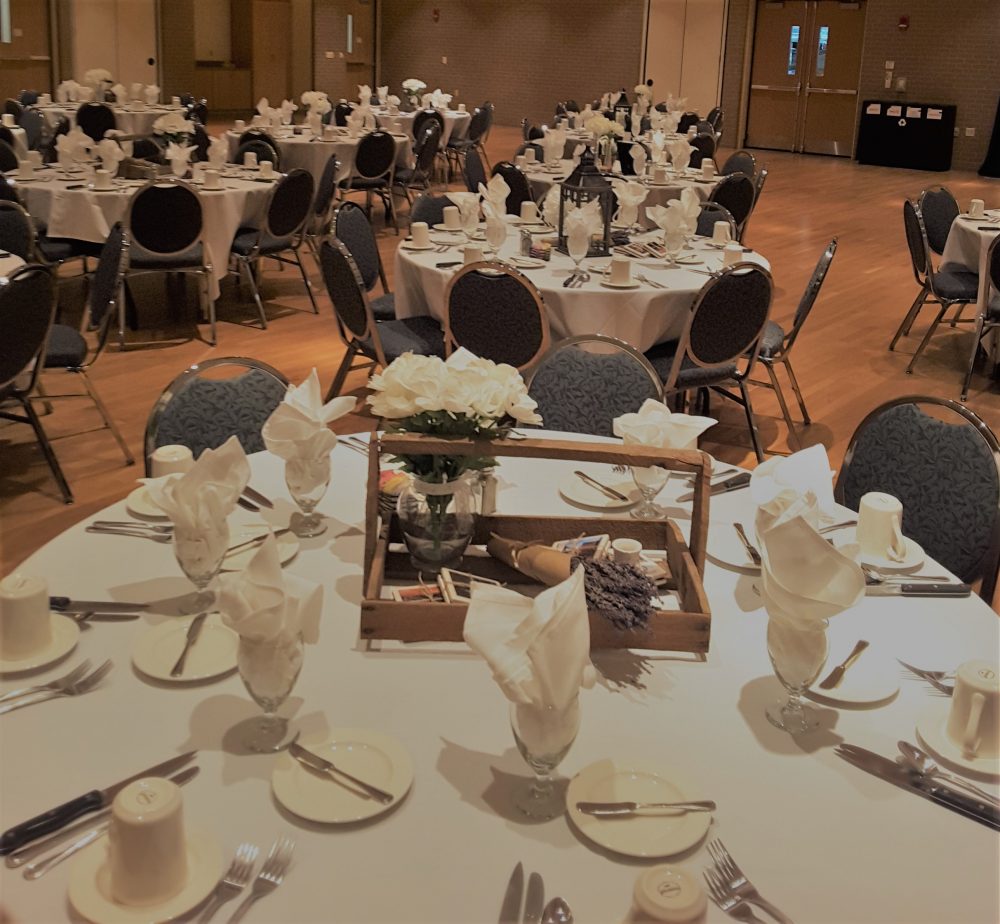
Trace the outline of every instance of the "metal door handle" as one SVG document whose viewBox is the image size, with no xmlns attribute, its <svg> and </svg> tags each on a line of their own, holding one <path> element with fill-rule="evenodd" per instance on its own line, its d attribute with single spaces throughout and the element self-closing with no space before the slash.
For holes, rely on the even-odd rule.
<svg viewBox="0 0 1000 924">
<path fill-rule="evenodd" d="M 799 86 L 792 87 L 776 85 L 751 85 L 751 90 L 783 91 L 781 92 L 794 92 L 798 94 L 802 88 Z"/>
<path fill-rule="evenodd" d="M 857 90 L 843 89 L 838 89 L 818 88 L 807 86 L 806 92 L 810 94 L 821 94 L 844 95 L 857 96 Z"/>
</svg>

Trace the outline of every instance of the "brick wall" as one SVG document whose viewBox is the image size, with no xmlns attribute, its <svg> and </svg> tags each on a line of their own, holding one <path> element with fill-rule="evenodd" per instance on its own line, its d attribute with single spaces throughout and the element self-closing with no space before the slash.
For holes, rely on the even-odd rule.
<svg viewBox="0 0 1000 924">
<path fill-rule="evenodd" d="M 473 0 L 446 2 L 439 0 L 385 0 L 381 5 L 381 83 L 390 85 L 390 92 L 400 95 L 400 83 L 411 76 L 422 80 L 432 89 L 439 86 L 446 92 L 460 91 L 456 102 L 464 102 L 471 108 L 488 99 L 495 103 L 497 124 L 517 125 L 524 116 L 537 123 L 552 120 L 555 101 L 572 97 L 582 104 L 614 88 L 626 87 L 630 93 L 640 78 L 645 0 L 511 0 L 501 3 Z M 434 23 L 431 12 L 440 9 L 440 21 Z"/>
<path fill-rule="evenodd" d="M 859 91 L 860 98 L 899 98 L 903 100 L 957 105 L 960 136 L 955 141 L 953 164 L 954 169 L 977 170 L 987 149 L 1000 89 L 1000 4 L 995 0 L 963 0 L 954 4 L 941 0 L 868 0 Z M 731 145 L 743 141 L 735 134 L 744 61 L 744 51 L 751 6 L 756 0 L 730 0 L 723 92 L 723 106 L 733 133 L 727 140 Z M 895 76 L 907 78 L 907 90 L 902 95 L 884 89 L 885 60 L 895 61 Z M 896 26 L 901 15 L 910 16 L 910 28 L 904 32 Z M 965 127 L 975 127 L 975 137 L 965 137 Z"/>
</svg>

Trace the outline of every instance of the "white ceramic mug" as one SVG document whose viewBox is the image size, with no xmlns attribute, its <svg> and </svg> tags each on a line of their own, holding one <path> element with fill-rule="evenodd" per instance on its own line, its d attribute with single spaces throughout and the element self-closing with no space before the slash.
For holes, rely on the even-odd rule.
<svg viewBox="0 0 1000 924">
<path fill-rule="evenodd" d="M 12 128 L 16 127 L 16 123 L 15 116 L 10 113 L 2 113 L 2 125 L 5 127 Z"/>
<path fill-rule="evenodd" d="M 902 561 L 906 553 L 906 544 L 901 532 L 903 509 L 901 502 L 891 495 L 880 492 L 870 492 L 862 496 L 859 506 L 856 540 L 859 545 L 863 556 Z"/>
<path fill-rule="evenodd" d="M 113 801 L 108 840 L 108 867 L 112 898 L 116 903 L 127 906 L 146 906 L 163 902 L 178 894 L 185 886 L 188 876 L 188 863 L 181 794 L 178 785 L 166 779 L 150 777 L 135 781 L 120 791 Z"/>
<path fill-rule="evenodd" d="M 946 729 L 947 737 L 962 750 L 963 756 L 990 759 L 996 759 L 1000 754 L 1000 667 L 995 663 L 975 660 L 963 663 L 957 671 Z"/>
<path fill-rule="evenodd" d="M 666 168 L 661 166 L 656 166 L 653 172 L 653 182 L 656 184 L 663 185 L 667 183 L 668 176 Z"/>
<path fill-rule="evenodd" d="M 96 169 L 94 176 L 94 188 L 100 190 L 106 190 L 112 188 L 112 185 L 110 172 L 104 169 Z"/>
<path fill-rule="evenodd" d="M 413 246 L 422 248 L 430 246 L 429 230 L 427 222 L 416 221 L 411 223 L 410 229 Z"/>
<path fill-rule="evenodd" d="M 234 122 L 234 131 L 238 133 L 242 133 L 246 128 L 246 124 L 244 120 L 239 119 Z"/>
<path fill-rule="evenodd" d="M 222 185 L 220 172 L 216 169 L 206 169 L 204 172 L 204 189 L 219 189 Z"/>
<path fill-rule="evenodd" d="M 726 244 L 730 242 L 731 236 L 731 227 L 729 221 L 716 221 L 713 225 L 713 232 L 712 239 L 714 243 L 721 244 Z"/>
<path fill-rule="evenodd" d="M 469 244 L 464 247 L 463 252 L 463 262 L 467 265 L 473 263 L 479 262 L 484 260 L 484 254 L 482 248 L 473 244 Z"/>
<path fill-rule="evenodd" d="M 446 206 L 443 210 L 443 224 L 446 229 L 458 231 L 461 230 L 461 223 L 460 212 L 457 206 Z"/>
<path fill-rule="evenodd" d="M 246 152 L 244 155 L 244 167 L 252 169 L 257 168 L 258 164 L 257 154 L 252 152 Z"/>
<path fill-rule="evenodd" d="M 970 217 L 978 219 L 985 217 L 985 204 L 983 199 L 973 198 L 970 203 L 968 214 Z"/>
<path fill-rule="evenodd" d="M 524 221 L 535 221 L 538 217 L 538 211 L 536 203 L 533 201 L 529 200 L 521 203 L 520 208 L 520 219 Z"/>
<path fill-rule="evenodd" d="M 181 101 L 179 96 L 171 96 L 171 106 L 176 107 L 180 107 Z"/>
<path fill-rule="evenodd" d="M 34 164 L 29 160 L 20 160 L 19 163 L 18 178 L 24 180 L 31 180 L 34 176 Z"/>
<path fill-rule="evenodd" d="M 28 151 L 27 159 L 34 169 L 38 169 L 42 167 L 43 162 L 42 153 L 36 150 Z"/>
<path fill-rule="evenodd" d="M 632 280 L 631 273 L 631 262 L 628 258 L 616 255 L 612 257 L 609 267 L 609 281 L 611 285 L 624 286 L 631 284 Z"/>
<path fill-rule="evenodd" d="M 274 167 L 273 162 L 266 160 L 259 163 L 260 171 L 260 176 L 263 178 L 272 178 L 274 175 Z"/>
<path fill-rule="evenodd" d="M 723 266 L 732 266 L 742 261 L 742 246 L 736 242 L 727 243 L 723 251 Z"/>
<path fill-rule="evenodd" d="M 465 103 L 459 103 L 458 106 L 458 111 L 463 113 L 467 111 L 467 107 Z"/>
<path fill-rule="evenodd" d="M 190 470 L 194 464 L 193 454 L 189 446 L 169 444 L 157 447 L 150 457 L 150 470 L 153 477 L 161 477 L 168 474 L 177 473 L 184 473 Z"/>
<path fill-rule="evenodd" d="M 332 140 L 335 135 L 335 126 L 331 124 L 323 125 L 323 137 L 328 140 Z"/>
<path fill-rule="evenodd" d="M 704 179 L 714 179 L 716 172 L 716 166 L 714 160 L 705 157 L 702 162 L 702 174 Z"/>
<path fill-rule="evenodd" d="M 51 95 L 47 93 L 44 93 L 39 95 L 38 105 L 43 106 L 47 106 L 51 105 L 52 101 Z"/>
<path fill-rule="evenodd" d="M 535 148 L 530 146 L 525 149 L 524 155 L 526 163 L 531 164 L 536 161 L 536 155 Z"/>
<path fill-rule="evenodd" d="M 44 649 L 51 642 L 52 636 L 50 608 L 47 584 L 43 578 L 15 571 L 0 581 L 0 658 L 7 660 L 22 660 Z"/>
<path fill-rule="evenodd" d="M 637 540 L 629 538 L 620 538 L 612 541 L 611 546 L 614 562 L 621 564 L 631 564 L 636 565 L 640 562 L 643 549 L 642 544 Z"/>
<path fill-rule="evenodd" d="M 523 170 L 526 165 L 526 156 L 522 154 L 515 157 L 515 166 L 519 169 Z"/>
</svg>

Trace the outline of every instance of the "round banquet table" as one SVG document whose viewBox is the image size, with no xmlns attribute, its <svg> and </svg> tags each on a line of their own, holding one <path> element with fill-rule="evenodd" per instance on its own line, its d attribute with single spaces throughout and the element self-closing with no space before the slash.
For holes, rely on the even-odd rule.
<svg viewBox="0 0 1000 924">
<path fill-rule="evenodd" d="M 95 191 L 85 185 L 84 172 L 67 174 L 56 166 L 36 172 L 35 179 L 27 182 L 18 178 L 15 172 L 7 176 L 22 196 L 31 215 L 45 223 L 48 236 L 103 243 L 115 222 L 124 219 L 132 192 L 146 184 L 145 180 L 116 180 L 112 191 Z M 229 250 L 237 230 L 241 227 L 258 225 L 263 218 L 272 182 L 255 180 L 253 172 L 230 165 L 221 190 L 199 190 L 203 213 L 204 237 L 213 272 L 209 292 L 213 299 L 218 298 L 220 281 L 228 274 Z"/>
<path fill-rule="evenodd" d="M 708 244 L 708 239 L 697 238 L 685 255 L 700 262 L 668 269 L 663 260 L 633 260 L 633 280 L 638 272 L 669 288 L 656 288 L 642 281 L 633 289 L 614 289 L 601 284 L 600 270 L 609 264 L 608 258 L 585 259 L 580 266 L 591 273 L 591 281 L 580 288 L 569 289 L 563 285 L 573 269 L 573 260 L 553 247 L 551 260 L 539 267 L 519 269 L 540 291 L 555 339 L 584 334 L 600 334 L 620 338 L 642 351 L 680 335 L 688 309 L 711 272 L 721 267 L 722 253 Z M 443 322 L 446 313 L 445 296 L 447 286 L 457 267 L 439 268 L 435 264 L 462 260 L 463 235 L 431 231 L 431 240 L 453 243 L 446 253 L 408 250 L 405 243 L 397 248 L 394 274 L 397 318 L 428 314 Z M 512 218 L 511 230 L 500 254 L 507 260 L 518 249 L 517 225 Z M 769 268 L 766 258 L 750 251 L 743 258 Z M 635 240 L 655 239 L 658 233 L 636 235 Z M 479 246 L 485 247 L 485 241 L 476 241 Z"/>
<path fill-rule="evenodd" d="M 151 628 L 174 618 L 176 597 L 190 592 L 168 545 L 137 539 L 84 533 L 84 520 L 29 557 L 21 570 L 47 577 L 51 594 L 153 603 L 139 621 L 94 623 L 82 632 L 75 653 L 31 679 L 55 678 L 83 658 L 116 662 L 105 683 L 87 695 L 24 708 L 3 716 L 0 822 L 5 829 L 91 788 L 104 786 L 175 754 L 196 748 L 201 774 L 183 789 L 187 822 L 212 834 L 229 856 L 243 840 L 266 847 L 281 833 L 296 839 L 294 863 L 279 891 L 252 906 L 248 922 L 495 922 L 511 871 L 517 862 L 542 876 L 547 896 L 563 895 L 580 924 L 626 920 L 636 875 L 647 865 L 593 847 L 563 818 L 527 825 L 511 809 L 511 787 L 529 775 L 513 744 L 506 701 L 485 663 L 461 645 L 385 643 L 370 651 L 358 639 L 366 459 L 341 444 L 333 451 L 334 479 L 319 509 L 329 520 L 326 534 L 307 541 L 285 571 L 324 586 L 320 642 L 306 650 L 302 674 L 283 709 L 306 735 L 344 726 L 381 731 L 399 740 L 413 757 L 415 780 L 407 799 L 379 820 L 340 827 L 305 822 L 278 806 L 269 786 L 276 757 L 240 754 L 231 728 L 257 712 L 236 674 L 203 685 L 152 685 L 130 666 L 130 651 Z M 708 659 L 682 653 L 618 651 L 593 655 L 603 680 L 581 694 L 581 729 L 559 770 L 567 777 L 607 757 L 645 759 L 689 784 L 686 795 L 718 801 L 709 836 L 719 836 L 762 892 L 795 921 L 995 924 L 998 917 L 998 837 L 987 828 L 873 777 L 837 758 L 832 748 L 842 740 L 892 756 L 899 738 L 914 740 L 914 725 L 925 711 L 943 706 L 922 681 L 902 679 L 897 665 L 887 666 L 901 686 L 897 697 L 878 708 L 821 708 L 822 728 L 797 740 L 769 725 L 763 710 L 781 691 L 766 654 L 766 617 L 750 575 L 708 560 L 704 577 L 713 617 Z M 865 637 L 881 655 L 935 668 L 998 651 L 998 617 L 978 598 L 948 600 L 866 597 L 859 606 L 834 618 L 828 627 L 832 653 Z M 562 500 L 556 488 L 578 463 L 505 459 L 499 467 L 499 511 L 524 515 L 587 515 Z M 71 859 L 37 884 L 3 868 L 3 904 L 13 921 L 65 921 Z M 292 509 L 278 458 L 262 452 L 251 458 L 253 486 L 276 501 L 264 519 L 284 526 Z M 709 543 L 735 520 L 753 522 L 748 490 L 712 497 Z M 710 861 L 702 843 L 669 861 L 700 877 Z M 686 487 L 671 480 L 659 500 L 687 527 L 678 497 Z M 94 517 L 123 518 L 126 506 L 118 502 Z M 730 920 L 711 903 L 705 921 Z M 23 684 L 23 678 L 4 677 L 2 690 Z"/>
<path fill-rule="evenodd" d="M 337 175 L 338 181 L 346 179 L 353 173 L 357 150 L 361 139 L 348 137 L 346 129 L 335 129 L 336 136 L 332 141 L 318 138 L 305 128 L 300 132 L 281 131 L 273 134 L 277 143 L 283 172 L 298 168 L 307 170 L 318 184 L 331 154 L 336 156 L 340 165 Z M 409 137 L 403 134 L 393 134 L 396 151 L 396 167 L 403 167 L 408 165 L 412 152 L 412 147 Z M 231 130 L 226 133 L 230 160 L 236 156 L 240 132 Z"/>
<path fill-rule="evenodd" d="M 0 251 L 0 282 L 5 281 L 10 274 L 20 267 L 24 265 L 24 261 L 19 257 L 4 251 Z"/>
<path fill-rule="evenodd" d="M 436 110 L 444 117 L 444 129 L 439 143 L 442 148 L 446 147 L 450 139 L 460 140 L 466 137 L 471 119 L 471 113 L 450 109 L 446 110 Z M 417 112 L 421 110 L 391 114 L 385 108 L 378 108 L 374 111 L 380 126 L 392 128 L 397 119 L 402 130 L 406 132 L 411 139 L 413 138 L 413 123 Z"/>
<path fill-rule="evenodd" d="M 27 139 L 27 135 L 24 129 L 17 126 L 7 129 L 11 132 L 13 139 L 13 149 L 15 154 L 19 160 L 26 160 L 28 155 Z"/>
<path fill-rule="evenodd" d="M 686 170 L 679 175 L 670 170 L 666 184 L 653 184 L 651 177 L 622 176 L 616 173 L 616 178 L 644 183 L 648 191 L 646 198 L 639 208 L 639 222 L 642 228 L 649 230 L 657 227 L 646 215 L 646 208 L 665 205 L 671 200 L 679 199 L 684 189 L 693 189 L 702 202 L 706 202 L 722 178 L 718 176 L 710 180 L 703 179 L 700 170 Z M 554 184 L 560 184 L 571 173 L 577 163 L 572 159 L 564 159 L 556 166 L 549 167 L 542 164 L 528 165 L 525 169 L 532 195 L 536 202 L 542 202 Z"/>
<path fill-rule="evenodd" d="M 984 218 L 978 219 L 969 218 L 966 214 L 961 215 L 952 222 L 941 259 L 941 264 L 953 263 L 979 274 L 979 288 L 976 310 L 980 311 L 984 308 L 989 288 L 989 278 L 986 261 L 988 250 L 993 241 L 1000 232 L 1000 209 L 986 210 Z M 1000 360 L 1000 338 L 993 334 L 987 338 L 993 362 Z"/>
<path fill-rule="evenodd" d="M 149 105 L 142 102 L 137 108 L 113 106 L 116 119 L 117 129 L 127 134 L 148 135 L 152 133 L 154 121 L 171 112 L 183 113 L 187 111 L 183 107 L 166 104 Z M 74 103 L 64 104 L 54 103 L 51 105 L 38 107 L 50 123 L 55 124 L 59 117 L 64 116 L 69 120 L 71 127 L 75 126 L 77 110 L 82 103 Z"/>
</svg>

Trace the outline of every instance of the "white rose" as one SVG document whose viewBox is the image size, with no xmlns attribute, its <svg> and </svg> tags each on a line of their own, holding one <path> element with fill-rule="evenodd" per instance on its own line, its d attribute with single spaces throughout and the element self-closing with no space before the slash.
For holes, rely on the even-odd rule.
<svg viewBox="0 0 1000 924">
<path fill-rule="evenodd" d="M 539 425 L 543 423 L 541 416 L 536 412 L 537 402 L 528 395 L 525 390 L 520 393 L 510 396 L 506 410 L 507 414 L 520 423 L 532 425 Z"/>
</svg>

